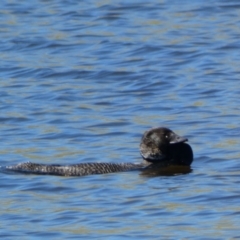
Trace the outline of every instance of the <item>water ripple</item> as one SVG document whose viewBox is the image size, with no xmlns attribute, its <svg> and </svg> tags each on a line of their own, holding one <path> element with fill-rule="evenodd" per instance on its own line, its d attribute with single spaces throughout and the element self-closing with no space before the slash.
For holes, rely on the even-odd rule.
<svg viewBox="0 0 240 240">
<path fill-rule="evenodd" d="M 20 238 L 24 235 L 26 239 L 47 237 L 52 239 L 121 238 L 146 239 L 160 238 L 167 239 L 216 239 L 239 238 L 238 213 L 239 177 L 239 89 L 238 84 L 240 76 L 239 65 L 239 3 L 233 0 L 227 2 L 213 0 L 209 2 L 187 1 L 183 4 L 177 2 L 101 1 L 79 2 L 74 0 L 47 2 L 37 0 L 25 3 L 13 0 L 2 2 L 0 18 L 1 43 L 0 48 L 1 60 L 0 74 L 1 114 L 0 119 L 1 165 L 9 165 L 27 161 L 57 164 L 69 164 L 83 162 L 140 162 L 141 158 L 138 148 L 142 133 L 151 127 L 165 126 L 188 138 L 193 149 L 195 158 L 190 171 L 186 174 L 170 176 L 145 176 L 137 172 L 97 175 L 78 178 L 13 174 L 0 173 L 2 194 L 1 199 L 1 227 L 0 236 L 4 239 Z"/>
</svg>

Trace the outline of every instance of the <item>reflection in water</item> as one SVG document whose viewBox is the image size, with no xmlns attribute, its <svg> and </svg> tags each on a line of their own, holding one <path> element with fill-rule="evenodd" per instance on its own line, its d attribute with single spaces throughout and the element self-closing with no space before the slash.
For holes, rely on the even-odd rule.
<svg viewBox="0 0 240 240">
<path fill-rule="evenodd" d="M 157 176 L 171 176 L 183 174 L 187 174 L 191 172 L 192 172 L 192 170 L 190 166 L 182 166 L 176 165 L 172 165 L 170 166 L 169 166 L 161 168 L 152 168 L 144 169 L 141 174 L 143 176 L 150 176 L 148 177 Z"/>
</svg>

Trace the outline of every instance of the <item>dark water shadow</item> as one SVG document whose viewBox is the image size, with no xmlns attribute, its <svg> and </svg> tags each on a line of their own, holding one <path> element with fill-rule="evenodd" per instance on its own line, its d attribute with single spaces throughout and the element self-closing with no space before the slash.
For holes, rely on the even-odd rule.
<svg viewBox="0 0 240 240">
<path fill-rule="evenodd" d="M 191 167 L 192 166 L 184 166 L 176 165 L 173 165 L 158 169 L 145 169 L 139 174 L 142 176 L 147 177 L 164 176 L 174 176 L 178 175 L 187 174 L 191 173 L 193 171 Z"/>
</svg>

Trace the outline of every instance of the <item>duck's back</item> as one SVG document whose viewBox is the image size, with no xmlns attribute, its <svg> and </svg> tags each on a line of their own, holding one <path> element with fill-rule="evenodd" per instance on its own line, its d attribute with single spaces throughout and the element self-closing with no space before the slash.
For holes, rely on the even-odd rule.
<svg viewBox="0 0 240 240">
<path fill-rule="evenodd" d="M 93 174 L 100 174 L 116 172 L 127 171 L 132 170 L 136 170 L 140 169 L 144 167 L 144 165 L 140 163 L 87 163 L 83 163 L 71 165 L 54 165 L 40 164 L 29 162 L 25 162 L 27 163 L 21 163 L 16 165 L 8 166 L 4 169 L 11 171 L 34 174 L 46 174 L 50 175 L 69 176 L 81 176 Z"/>
</svg>

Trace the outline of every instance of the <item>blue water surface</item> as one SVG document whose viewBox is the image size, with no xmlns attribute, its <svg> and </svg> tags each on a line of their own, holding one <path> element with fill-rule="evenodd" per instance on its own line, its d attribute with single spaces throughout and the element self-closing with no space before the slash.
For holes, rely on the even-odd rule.
<svg viewBox="0 0 240 240">
<path fill-rule="evenodd" d="M 30 1 L 2 0 L 0 12 L 0 112 L 0 139 L 1 167 L 27 161 L 48 164 L 71 164 L 85 162 L 140 162 L 139 143 L 143 132 L 152 127 L 161 126 L 169 127 L 178 134 L 187 137 L 194 152 L 194 160 L 191 173 L 171 176 L 144 176 L 137 172 L 128 172 L 80 177 L 65 177 L 0 173 L 1 188 L 0 239 L 201 239 L 240 239 L 239 225 L 240 167 L 239 137 L 240 129 L 239 101 L 240 91 L 239 83 L 240 75 L 239 65 L 240 59 L 240 2 L 235 0 L 225 1 L 216 0 L 204 1 L 175 1 L 153 0 L 147 1 L 103 0 L 95 1 L 57 0 L 53 1 L 35 0 Z"/>
</svg>

